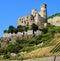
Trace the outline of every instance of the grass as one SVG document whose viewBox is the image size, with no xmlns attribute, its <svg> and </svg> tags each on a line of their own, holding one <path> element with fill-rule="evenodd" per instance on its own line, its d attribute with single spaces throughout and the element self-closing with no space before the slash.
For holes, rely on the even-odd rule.
<svg viewBox="0 0 60 61">
<path fill-rule="evenodd" d="M 55 53 L 56 52 L 60 52 L 60 42 L 49 52 Z"/>
</svg>

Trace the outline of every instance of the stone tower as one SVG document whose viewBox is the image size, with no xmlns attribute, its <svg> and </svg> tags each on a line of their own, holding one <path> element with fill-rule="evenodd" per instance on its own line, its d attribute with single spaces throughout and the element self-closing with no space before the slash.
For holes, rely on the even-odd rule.
<svg viewBox="0 0 60 61">
<path fill-rule="evenodd" d="M 41 11 L 38 13 L 42 16 L 41 17 L 45 19 L 44 22 L 47 22 L 47 5 L 46 4 L 42 4 L 41 7 Z"/>
</svg>

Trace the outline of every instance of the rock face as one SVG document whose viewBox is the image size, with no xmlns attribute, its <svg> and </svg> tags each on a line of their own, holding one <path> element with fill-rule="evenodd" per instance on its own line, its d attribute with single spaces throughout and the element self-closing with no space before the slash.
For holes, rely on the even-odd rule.
<svg viewBox="0 0 60 61">
<path fill-rule="evenodd" d="M 60 26 L 60 16 L 56 16 L 52 18 L 50 18 L 46 21 L 51 24 L 56 26 Z"/>
<path fill-rule="evenodd" d="M 32 24 L 33 23 L 34 23 L 40 27 L 45 25 L 43 24 L 48 22 L 47 21 L 46 18 L 47 20 L 47 9 L 46 4 L 42 4 L 41 7 L 41 11 L 39 12 L 38 13 L 36 9 L 33 9 L 31 14 L 27 16 L 19 17 L 18 20 L 18 25 L 27 26 L 31 26 Z"/>
<path fill-rule="evenodd" d="M 16 42 L 17 37 L 2 37 L 4 38 L 0 38 L 0 50 L 1 48 L 4 49 L 8 46 L 8 44 L 12 43 L 12 44 Z"/>
</svg>

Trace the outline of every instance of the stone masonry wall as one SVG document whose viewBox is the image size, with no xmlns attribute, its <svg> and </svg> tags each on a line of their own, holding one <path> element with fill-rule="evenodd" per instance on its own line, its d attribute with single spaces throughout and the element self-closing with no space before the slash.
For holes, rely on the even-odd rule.
<svg viewBox="0 0 60 61">
<path fill-rule="evenodd" d="M 27 32 L 23 31 L 25 32 L 18 32 L 17 34 L 13 33 L 14 34 L 8 33 L 6 33 L 2 36 L 5 37 L 21 37 L 21 39 L 24 35 L 33 37 L 34 34 L 37 36 L 43 33 L 41 32 L 43 31 L 38 30 L 34 32 L 34 33 L 33 35 L 33 30 L 28 30 Z"/>
</svg>

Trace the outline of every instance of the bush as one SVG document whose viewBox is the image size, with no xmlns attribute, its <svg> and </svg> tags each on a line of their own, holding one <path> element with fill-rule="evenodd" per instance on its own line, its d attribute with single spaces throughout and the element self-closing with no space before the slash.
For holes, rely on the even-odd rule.
<svg viewBox="0 0 60 61">
<path fill-rule="evenodd" d="M 31 29 L 34 31 L 38 30 L 38 26 L 37 25 L 33 23 L 31 26 Z"/>
<path fill-rule="evenodd" d="M 4 33 L 8 33 L 8 30 L 4 30 Z"/>
<path fill-rule="evenodd" d="M 0 49 L 0 55 L 7 54 L 7 50 L 5 49 Z"/>
<path fill-rule="evenodd" d="M 13 53 L 18 53 L 22 47 L 20 45 L 16 44 L 10 44 L 9 46 L 8 44 L 7 50 L 8 52 Z"/>
<path fill-rule="evenodd" d="M 23 32 L 24 28 L 23 30 L 23 26 L 20 25 L 18 26 L 17 27 L 18 32 Z"/>
<path fill-rule="evenodd" d="M 2 57 L 5 59 L 11 58 L 10 57 L 10 55 L 9 54 L 6 54 Z"/>
</svg>

